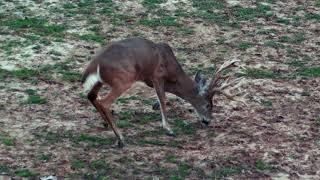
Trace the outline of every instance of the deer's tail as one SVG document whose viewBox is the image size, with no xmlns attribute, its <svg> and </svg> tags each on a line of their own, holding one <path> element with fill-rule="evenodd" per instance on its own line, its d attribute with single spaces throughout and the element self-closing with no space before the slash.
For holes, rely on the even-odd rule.
<svg viewBox="0 0 320 180">
<path fill-rule="evenodd" d="M 93 61 L 92 60 L 84 72 L 81 81 L 83 85 L 84 91 L 86 93 L 87 93 L 92 90 L 95 85 L 102 82 L 100 74 L 100 69 L 99 64 L 98 64 Z"/>
</svg>

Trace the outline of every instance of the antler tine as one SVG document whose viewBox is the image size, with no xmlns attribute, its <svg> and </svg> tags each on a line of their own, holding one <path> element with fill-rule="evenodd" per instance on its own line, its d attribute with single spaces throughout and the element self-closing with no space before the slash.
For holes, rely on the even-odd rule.
<svg viewBox="0 0 320 180">
<path fill-rule="evenodd" d="M 230 67 L 235 63 L 241 61 L 239 60 L 235 59 L 233 60 L 224 62 L 220 67 L 214 74 L 214 75 L 210 83 L 209 88 L 210 89 L 212 89 L 211 93 L 213 93 L 213 89 L 216 84 L 217 84 L 219 80 L 223 79 L 227 79 L 229 77 L 227 76 L 222 76 L 221 71 L 222 71 Z"/>
<path fill-rule="evenodd" d="M 222 86 L 218 88 L 220 91 L 221 91 L 234 84 L 235 84 L 236 87 L 235 88 L 239 86 L 240 82 L 245 78 L 243 77 L 239 77 L 241 78 L 237 78 L 229 82 L 227 80 L 227 82 L 222 84 Z"/>
<path fill-rule="evenodd" d="M 238 95 L 232 95 L 228 92 L 224 91 L 222 91 L 219 93 L 227 97 L 228 99 L 236 101 L 241 103 L 246 106 L 248 106 L 248 105 L 243 98 L 244 98 L 245 95 L 244 95 L 239 98 L 234 98 Z"/>
<path fill-rule="evenodd" d="M 228 68 L 233 65 L 235 64 L 233 63 L 240 62 L 240 60 L 234 59 L 235 60 L 229 61 L 224 62 L 216 72 L 215 74 L 217 74 L 221 72 L 223 70 Z"/>
</svg>

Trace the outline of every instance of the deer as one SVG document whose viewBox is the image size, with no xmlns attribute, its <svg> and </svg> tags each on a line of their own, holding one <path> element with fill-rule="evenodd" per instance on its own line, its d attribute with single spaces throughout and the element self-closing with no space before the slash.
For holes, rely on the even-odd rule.
<svg viewBox="0 0 320 180">
<path fill-rule="evenodd" d="M 203 125 L 208 126 L 212 118 L 212 114 L 213 104 L 212 99 L 215 94 L 222 94 L 233 100 L 233 96 L 223 90 L 240 80 L 239 78 L 232 80 L 227 76 L 222 73 L 226 68 L 234 67 L 239 60 L 228 61 L 224 63 L 215 71 L 213 76 L 210 81 L 199 71 L 196 74 L 194 80 L 186 74 L 182 67 L 177 60 L 171 47 L 166 43 L 161 42 L 157 43 L 147 39 L 136 37 L 113 42 L 98 52 L 91 60 L 83 73 L 82 80 L 83 87 L 88 99 L 99 113 L 107 125 L 111 127 L 117 138 L 117 143 L 118 147 L 123 148 L 125 144 L 123 136 L 117 127 L 111 113 L 110 108 L 114 101 L 132 86 L 135 82 L 139 81 L 144 83 L 148 86 L 155 89 L 161 113 L 162 125 L 168 135 L 173 136 L 175 135 L 168 123 L 166 109 L 166 92 L 171 93 L 183 99 L 191 104 L 198 116 L 200 121 Z M 105 85 L 110 86 L 111 90 L 105 95 L 100 97 L 98 94 L 100 89 Z"/>
</svg>

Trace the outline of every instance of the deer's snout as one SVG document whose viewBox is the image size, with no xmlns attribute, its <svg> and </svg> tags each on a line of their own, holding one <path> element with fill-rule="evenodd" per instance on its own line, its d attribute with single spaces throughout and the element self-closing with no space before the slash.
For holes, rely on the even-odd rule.
<svg viewBox="0 0 320 180">
<path fill-rule="evenodd" d="M 203 118 L 201 122 L 203 122 L 201 123 L 207 126 L 210 124 L 210 120 L 209 122 L 208 120 Z"/>
</svg>

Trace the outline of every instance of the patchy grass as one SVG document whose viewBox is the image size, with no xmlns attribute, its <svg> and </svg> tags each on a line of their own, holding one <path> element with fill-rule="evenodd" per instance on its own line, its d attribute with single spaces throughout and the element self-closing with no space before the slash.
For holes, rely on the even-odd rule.
<svg viewBox="0 0 320 180">
<path fill-rule="evenodd" d="M 0 174 L 9 174 L 10 173 L 10 169 L 7 165 L 1 164 L 0 165 Z"/>
<path fill-rule="evenodd" d="M 172 26 L 177 27 L 181 25 L 177 22 L 177 21 L 175 17 L 169 16 L 164 16 L 160 18 L 151 18 L 153 19 L 148 18 L 144 18 L 140 19 L 139 23 L 142 25 L 151 27 L 156 28 L 154 27 L 165 26 L 169 27 Z"/>
<path fill-rule="evenodd" d="M 28 96 L 27 100 L 23 103 L 26 104 L 46 104 L 48 102 L 46 98 L 40 97 L 42 96 L 37 95 L 36 91 L 32 89 L 28 89 L 26 90 L 25 91 L 25 92 Z"/>
<path fill-rule="evenodd" d="M 272 107 L 272 101 L 267 99 L 263 99 L 259 102 L 264 106 L 269 107 Z"/>
<path fill-rule="evenodd" d="M 193 6 L 194 7 L 200 10 L 205 11 L 212 11 L 214 9 L 219 9 L 221 10 L 225 8 L 225 4 L 224 1 L 220 0 L 208 0 L 210 1 L 204 0 L 192 0 Z"/>
<path fill-rule="evenodd" d="M 74 35 L 77 37 L 82 40 L 89 41 L 93 41 L 99 43 L 103 43 L 105 42 L 105 38 L 103 36 L 96 34 L 86 34 L 82 35 Z"/>
<path fill-rule="evenodd" d="M 223 179 L 225 177 L 231 176 L 236 174 L 240 174 L 240 173 L 247 168 L 240 166 L 224 166 L 226 167 L 222 167 L 214 171 L 212 175 L 213 179 Z"/>
<path fill-rule="evenodd" d="M 87 147 L 95 148 L 101 146 L 108 145 L 112 145 L 113 143 L 113 139 L 101 137 L 96 135 L 92 135 L 84 133 L 75 132 L 71 131 L 60 131 L 62 130 L 56 131 L 57 132 L 44 130 L 39 132 L 34 133 L 35 137 L 45 144 L 53 144 L 61 142 L 65 142 L 65 141 L 73 143 L 73 145 L 77 146 L 81 146 L 83 145 Z"/>
<path fill-rule="evenodd" d="M 267 13 L 272 9 L 268 6 L 259 4 L 257 8 L 246 8 L 239 6 L 237 6 L 233 8 L 232 9 L 233 16 L 239 21 L 244 21 L 253 20 L 259 17 L 265 17 L 272 16 L 272 13 Z"/>
<path fill-rule="evenodd" d="M 172 174 L 170 178 L 170 179 L 174 180 L 173 179 L 177 180 L 182 179 L 180 180 L 184 179 L 190 174 L 191 170 L 191 166 L 189 164 L 185 163 L 179 163 L 178 168 L 178 170 L 172 172 Z"/>
<path fill-rule="evenodd" d="M 279 39 L 280 42 L 295 44 L 299 44 L 303 42 L 304 40 L 305 42 L 305 34 L 303 33 L 297 33 L 291 36 L 292 37 L 288 36 L 281 36 Z"/>
<path fill-rule="evenodd" d="M 113 141 L 113 140 L 106 138 L 104 138 L 99 136 L 84 134 L 80 134 L 80 135 L 72 137 L 72 141 L 76 143 L 84 142 L 88 143 L 90 147 L 96 147 L 104 145 L 112 145 Z"/>
<path fill-rule="evenodd" d="M 51 24 L 44 18 L 22 18 L 20 19 L 10 19 L 3 22 L 4 25 L 17 32 L 18 33 L 24 32 L 25 33 L 30 33 L 30 32 L 43 36 L 49 36 L 62 37 L 66 29 L 66 25 Z"/>
<path fill-rule="evenodd" d="M 39 72 L 36 70 L 26 68 L 23 68 L 15 70 L 9 72 L 8 70 L 7 72 L 7 76 L 11 76 L 15 78 L 21 79 L 22 80 L 31 79 L 35 77 L 39 76 Z"/>
<path fill-rule="evenodd" d="M 241 50 L 245 50 L 254 46 L 254 44 L 250 42 L 248 42 L 242 41 L 244 42 L 240 42 L 237 46 L 237 48 Z"/>
<path fill-rule="evenodd" d="M 81 169 L 85 168 L 87 163 L 85 161 L 76 159 L 73 159 L 71 162 L 71 168 L 76 169 Z"/>
<path fill-rule="evenodd" d="M 320 126 L 320 117 L 316 119 L 315 120 L 315 124 L 318 126 Z"/>
<path fill-rule="evenodd" d="M 196 128 L 192 126 L 192 124 L 186 122 L 180 119 L 175 119 L 174 122 L 174 127 L 173 131 L 177 134 L 194 135 L 196 134 Z"/>
<path fill-rule="evenodd" d="M 314 67 L 304 67 L 298 70 L 297 69 L 296 75 L 308 78 L 315 78 L 320 77 L 320 67 L 316 67 L 318 66 Z"/>
<path fill-rule="evenodd" d="M 275 72 L 265 69 L 260 69 L 254 68 L 256 69 L 251 68 L 247 68 L 245 72 L 244 71 L 244 76 L 252 78 L 257 78 L 255 79 L 264 78 L 279 78 L 282 76 L 278 73 L 275 73 Z"/>
<path fill-rule="evenodd" d="M 306 19 L 310 20 L 314 20 L 315 21 L 320 22 L 320 14 L 312 13 L 308 13 L 305 15 Z"/>
<path fill-rule="evenodd" d="M 155 8 L 160 4 L 166 2 L 166 0 L 143 0 L 142 3 L 142 5 L 146 7 L 152 9 L 150 8 Z"/>
<path fill-rule="evenodd" d="M 282 44 L 277 42 L 273 40 L 268 40 L 270 41 L 266 41 L 264 44 L 264 46 L 268 47 L 277 48 L 283 48 L 284 46 Z"/>
<path fill-rule="evenodd" d="M 39 154 L 37 157 L 38 160 L 45 162 L 49 161 L 51 159 L 52 155 L 51 153 L 41 153 L 43 154 Z"/>
<path fill-rule="evenodd" d="M 15 142 L 15 138 L 13 138 L 5 134 L 1 134 L 0 132 L 0 142 L 5 145 L 8 146 L 14 146 Z"/>
<path fill-rule="evenodd" d="M 266 162 L 263 160 L 260 159 L 256 161 L 255 166 L 257 169 L 263 171 L 264 170 L 268 170 L 272 168 L 272 166 L 271 166 Z"/>
<path fill-rule="evenodd" d="M 15 175 L 21 177 L 34 177 L 39 175 L 39 173 L 32 171 L 28 169 L 20 169 L 15 171 Z"/>
</svg>

